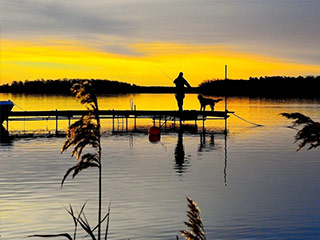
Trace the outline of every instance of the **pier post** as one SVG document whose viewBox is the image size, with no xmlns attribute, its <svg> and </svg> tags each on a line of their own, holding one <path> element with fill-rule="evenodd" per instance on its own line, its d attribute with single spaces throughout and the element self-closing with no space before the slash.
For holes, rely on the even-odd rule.
<svg viewBox="0 0 320 240">
<path fill-rule="evenodd" d="M 203 120 L 202 118 L 203 124 L 202 123 L 203 126 L 203 132 L 205 132 L 205 116 L 203 114 Z"/>
<path fill-rule="evenodd" d="M 58 135 L 58 112 L 56 108 L 56 129 L 55 134 Z"/>
<path fill-rule="evenodd" d="M 114 132 L 114 120 L 115 116 L 113 112 L 112 119 L 112 132 Z M 114 112 L 114 108 L 112 111 Z"/>
<path fill-rule="evenodd" d="M 228 80 L 227 75 L 227 65 L 225 65 L 225 90 L 224 88 L 225 96 L 225 111 L 227 111 L 227 99 L 228 101 L 227 92 L 227 78 Z"/>
<path fill-rule="evenodd" d="M 126 114 L 126 132 L 128 132 L 128 116 Z"/>
<path fill-rule="evenodd" d="M 138 130 L 136 128 L 136 116 L 137 118 L 136 112 L 134 114 L 134 131 Z M 136 110 L 136 105 L 134 105 L 134 110 L 135 112 Z"/>
<path fill-rule="evenodd" d="M 7 117 L 6 124 L 6 129 L 9 133 L 9 119 Z"/>
<path fill-rule="evenodd" d="M 227 108 L 227 103 L 228 99 L 227 94 L 227 86 L 226 82 L 228 78 L 227 75 L 227 65 L 225 65 L 225 90 L 224 88 L 225 92 L 225 113 L 226 115 L 228 111 Z M 225 128 L 224 133 L 227 134 L 227 116 L 225 116 Z"/>
</svg>

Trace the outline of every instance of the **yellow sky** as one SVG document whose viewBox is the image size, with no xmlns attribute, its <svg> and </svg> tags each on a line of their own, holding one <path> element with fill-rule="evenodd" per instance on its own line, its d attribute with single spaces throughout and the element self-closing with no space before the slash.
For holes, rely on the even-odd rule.
<svg viewBox="0 0 320 240">
<path fill-rule="evenodd" d="M 24 41 L 8 39 L 1 39 L 1 84 L 14 81 L 26 80 L 68 78 L 94 78 L 116 80 L 142 85 L 156 85 L 171 86 L 172 82 L 166 75 L 174 79 L 180 71 L 184 71 L 184 76 L 192 86 L 196 86 L 204 80 L 211 79 L 224 78 L 224 66 L 228 64 L 228 77 L 232 79 L 266 76 L 279 75 L 293 76 L 302 75 L 320 75 L 320 65 L 310 65 L 288 62 L 272 57 L 236 51 L 234 46 L 220 46 L 181 44 L 166 42 L 141 43 L 124 46 L 129 49 L 128 54 L 117 54 L 104 51 L 97 47 L 88 47 L 85 42 L 67 40 L 63 41 L 59 40 Z"/>
</svg>

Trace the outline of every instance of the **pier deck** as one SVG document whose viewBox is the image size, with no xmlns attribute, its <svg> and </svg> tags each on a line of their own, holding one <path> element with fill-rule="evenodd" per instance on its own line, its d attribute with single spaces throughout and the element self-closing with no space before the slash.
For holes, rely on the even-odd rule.
<svg viewBox="0 0 320 240">
<path fill-rule="evenodd" d="M 206 120 L 216 120 L 218 119 L 225 120 L 225 132 L 227 126 L 226 121 L 229 116 L 230 111 L 207 111 L 185 110 L 181 112 L 172 110 L 100 110 L 99 115 L 101 119 L 112 119 L 112 131 L 115 132 L 115 119 L 126 119 L 126 126 L 125 128 L 128 132 L 128 119 L 134 119 L 134 129 L 136 129 L 136 120 L 140 118 L 148 119 L 152 119 L 154 127 L 157 124 L 160 128 L 164 125 L 169 121 L 181 123 L 183 121 L 194 121 L 195 123 L 199 120 L 203 122 L 203 128 Z M 11 112 L 7 122 L 7 130 L 10 121 L 28 121 L 51 120 L 56 120 L 56 132 L 58 132 L 58 120 L 69 120 L 69 124 L 70 126 L 70 120 L 76 119 L 85 114 L 87 114 L 88 110 L 54 110 L 50 111 L 13 111 Z"/>
<path fill-rule="evenodd" d="M 144 117 L 157 116 L 174 116 L 178 118 L 189 118 L 194 119 L 198 117 L 227 117 L 229 113 L 234 113 L 227 111 L 203 111 L 189 110 L 185 110 L 181 112 L 172 110 L 99 110 L 99 114 L 102 118 L 106 116 L 111 117 L 115 115 L 128 116 Z M 72 117 L 81 116 L 87 113 L 87 110 L 53 110 L 49 111 L 11 111 L 9 118 L 16 117 L 26 117 L 30 116 L 39 117 L 51 116 L 66 117 Z"/>
</svg>

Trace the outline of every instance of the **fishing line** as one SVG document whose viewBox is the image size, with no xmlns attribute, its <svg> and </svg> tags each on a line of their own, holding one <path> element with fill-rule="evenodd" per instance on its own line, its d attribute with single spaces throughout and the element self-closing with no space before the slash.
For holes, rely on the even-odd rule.
<svg viewBox="0 0 320 240">
<path fill-rule="evenodd" d="M 157 67 L 166 77 L 172 81 L 173 79 L 169 76 L 158 66 Z"/>
<path fill-rule="evenodd" d="M 232 113 L 233 115 L 241 120 L 253 125 L 260 127 L 265 126 L 263 125 L 254 123 L 247 120 L 239 116 L 234 113 Z"/>
</svg>

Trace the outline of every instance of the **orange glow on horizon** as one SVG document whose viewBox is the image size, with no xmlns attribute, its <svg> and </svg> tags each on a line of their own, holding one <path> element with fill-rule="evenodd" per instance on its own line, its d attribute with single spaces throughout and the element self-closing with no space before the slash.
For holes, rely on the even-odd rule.
<svg viewBox="0 0 320 240">
<path fill-rule="evenodd" d="M 235 51 L 232 47 L 203 45 L 181 44 L 165 42 L 130 44 L 132 45 L 125 46 L 135 54 L 117 54 L 103 51 L 96 47 L 89 47 L 80 41 L 63 40 L 37 42 L 2 39 L 1 66 L 1 75 L 0 84 L 17 81 L 41 79 L 84 78 L 94 78 L 115 80 L 142 85 L 172 86 L 172 81 L 166 75 L 174 79 L 180 71 L 184 72 L 186 78 L 192 86 L 196 86 L 206 79 L 224 79 L 224 65 L 228 64 L 228 78 L 233 79 L 246 79 L 250 77 L 271 76 L 276 75 L 281 76 L 318 75 L 320 71 L 320 65 L 310 65 L 286 62 L 280 59 Z"/>
</svg>

